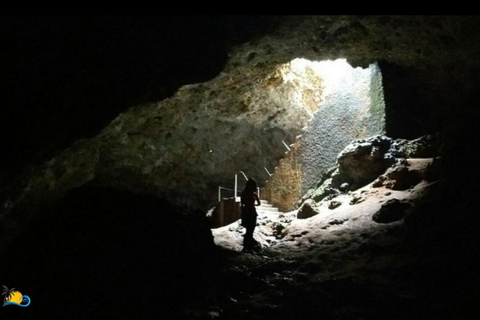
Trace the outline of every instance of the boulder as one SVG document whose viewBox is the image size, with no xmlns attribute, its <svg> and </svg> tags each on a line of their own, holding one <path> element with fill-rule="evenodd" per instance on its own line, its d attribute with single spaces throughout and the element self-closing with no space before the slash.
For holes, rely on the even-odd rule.
<svg viewBox="0 0 480 320">
<path fill-rule="evenodd" d="M 305 219 L 313 216 L 319 213 L 315 208 L 314 210 L 314 201 L 310 199 L 306 201 L 305 201 L 298 211 L 297 216 L 298 219 Z"/>
<path fill-rule="evenodd" d="M 350 184 L 350 190 L 355 190 L 373 181 L 395 162 L 395 158 L 390 155 L 389 150 L 393 140 L 388 137 L 379 135 L 366 139 L 362 139 L 355 141 L 349 145 L 341 152 L 337 158 L 338 168 L 337 174 L 332 177 L 332 184 L 338 187 L 345 183 Z"/>
<path fill-rule="evenodd" d="M 372 220 L 378 223 L 391 223 L 400 220 L 404 218 L 408 210 L 413 206 L 407 202 L 403 202 L 397 199 L 389 199 L 386 203 L 382 205 L 379 211 L 372 216 Z"/>
</svg>

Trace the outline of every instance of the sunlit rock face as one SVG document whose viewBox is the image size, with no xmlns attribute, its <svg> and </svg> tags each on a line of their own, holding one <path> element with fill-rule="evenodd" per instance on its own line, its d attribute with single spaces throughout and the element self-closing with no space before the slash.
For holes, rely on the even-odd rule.
<svg viewBox="0 0 480 320">
<path fill-rule="evenodd" d="M 323 84 L 320 98 L 316 109 L 311 115 L 311 119 L 296 143 L 292 145 L 289 151 L 281 161 L 262 192 L 266 199 L 283 211 L 289 211 L 294 209 L 296 203 L 303 194 L 317 183 L 319 178 L 333 165 L 339 152 L 353 140 L 385 133 L 385 109 L 381 73 L 377 64 L 372 64 L 367 68 L 353 68 L 344 60 L 314 62 L 296 59 L 291 64 L 304 74 L 314 73 L 321 79 Z"/>
<path fill-rule="evenodd" d="M 336 160 L 336 164 L 328 174 L 315 187 L 310 189 L 302 198 L 301 204 L 306 200 L 311 199 L 318 202 L 326 198 L 335 196 L 345 192 L 356 190 L 372 182 L 373 187 L 385 187 L 392 190 L 406 190 L 424 180 L 434 181 L 440 179 L 441 174 L 438 169 L 441 161 L 438 157 L 440 151 L 438 136 L 426 135 L 414 140 L 396 139 L 379 135 L 363 139 L 355 140 L 339 153 Z"/>
<path fill-rule="evenodd" d="M 299 85 L 286 81 L 279 70 L 265 78 L 260 78 L 258 74 L 250 76 L 251 70 L 240 68 L 229 74 L 222 74 L 208 83 L 185 86 L 174 97 L 155 104 L 140 106 L 130 112 L 120 116 L 95 139 L 103 150 L 97 174 L 98 183 L 113 185 L 123 188 L 164 196 L 187 206 L 209 208 L 216 200 L 218 186 L 233 188 L 234 174 L 241 170 L 249 177 L 254 177 L 260 181 L 266 176 L 265 167 L 272 167 L 284 153 L 283 140 L 292 140 L 309 118 L 308 114 L 296 105 L 315 104 L 315 96 L 302 97 L 297 102 Z"/>
<path fill-rule="evenodd" d="M 188 207 L 207 209 L 216 202 L 218 186 L 233 188 L 234 174 L 240 169 L 263 185 L 268 176 L 264 168 L 273 169 L 286 152 L 282 142 L 293 143 L 321 101 L 322 79 L 309 76 L 313 87 L 307 88 L 290 81 L 285 71 L 293 60 L 300 58 L 316 61 L 346 59 L 352 66 L 365 68 L 376 62 L 382 74 L 386 117 L 386 133 L 393 138 L 416 138 L 423 134 L 443 130 L 449 133 L 459 128 L 467 133 L 472 127 L 463 125 L 479 113 L 471 107 L 478 92 L 476 81 L 480 69 L 478 65 L 478 19 L 474 17 L 434 16 L 277 16 L 279 27 L 265 35 L 231 48 L 224 70 L 209 81 L 182 86 L 171 98 L 136 106 L 119 115 L 95 137 L 80 141 L 53 158 L 2 188 L 0 215 L 5 219 L 4 230 L 15 229 L 16 219 L 22 219 L 49 201 L 54 202 L 67 191 L 90 181 L 98 185 L 151 194 Z M 307 178 L 315 182 L 317 172 L 312 172 Z M 454 148 L 455 143 L 447 143 L 448 148 Z"/>
</svg>

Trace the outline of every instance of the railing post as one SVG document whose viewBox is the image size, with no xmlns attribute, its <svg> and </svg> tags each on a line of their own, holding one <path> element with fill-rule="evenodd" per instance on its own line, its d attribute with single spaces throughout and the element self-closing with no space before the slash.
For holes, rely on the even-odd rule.
<svg viewBox="0 0 480 320">
<path fill-rule="evenodd" d="M 265 166 L 264 168 L 265 170 L 269 176 L 269 177 L 272 176 L 272 175 Z"/>
<path fill-rule="evenodd" d="M 222 201 L 221 200 L 221 186 L 219 186 L 218 189 L 218 202 Z"/>
<path fill-rule="evenodd" d="M 248 180 L 248 178 L 243 171 L 240 171 L 239 170 L 240 174 L 241 172 L 247 182 Z"/>
<path fill-rule="evenodd" d="M 235 173 L 235 179 L 234 194 L 234 198 L 236 202 L 237 196 L 237 173 Z"/>
</svg>

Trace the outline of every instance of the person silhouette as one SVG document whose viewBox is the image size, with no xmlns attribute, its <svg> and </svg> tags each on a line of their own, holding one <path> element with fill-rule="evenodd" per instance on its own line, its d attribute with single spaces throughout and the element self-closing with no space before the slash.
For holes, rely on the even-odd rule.
<svg viewBox="0 0 480 320">
<path fill-rule="evenodd" d="M 253 237 L 254 230 L 256 226 L 257 216 L 257 212 L 255 206 L 259 206 L 261 203 L 258 196 L 257 191 L 257 184 L 255 180 L 251 178 L 249 178 L 246 183 L 245 187 L 241 194 L 241 202 L 242 224 L 246 229 L 246 232 L 244 236 L 243 247 L 244 251 L 252 250 L 255 246 L 256 242 Z"/>
</svg>

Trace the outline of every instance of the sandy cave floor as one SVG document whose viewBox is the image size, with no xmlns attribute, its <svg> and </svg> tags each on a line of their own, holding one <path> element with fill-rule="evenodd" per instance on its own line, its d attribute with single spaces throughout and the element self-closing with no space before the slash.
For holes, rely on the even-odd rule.
<svg viewBox="0 0 480 320">
<path fill-rule="evenodd" d="M 254 237 L 262 248 L 256 252 L 242 252 L 243 230 L 239 221 L 212 231 L 216 245 L 221 248 L 228 261 L 224 276 L 225 286 L 216 290 L 221 294 L 201 307 L 203 318 L 220 319 L 423 319 L 469 319 L 472 311 L 469 299 L 461 298 L 470 287 L 463 285 L 452 289 L 453 279 L 445 279 L 449 268 L 455 271 L 450 260 L 440 253 L 432 252 L 421 254 L 402 244 L 404 219 L 388 223 L 376 223 L 372 218 L 382 205 L 395 199 L 413 204 L 417 203 L 434 183 L 422 182 L 407 190 L 393 190 L 382 187 L 373 187 L 373 182 L 361 188 L 318 203 L 319 214 L 306 219 L 296 219 L 297 211 L 282 213 L 260 213 Z M 334 209 L 329 209 L 329 205 L 334 200 L 342 204 Z M 277 236 L 279 222 L 284 226 L 282 236 Z M 189 317 L 193 318 L 194 311 L 190 310 Z"/>
</svg>

